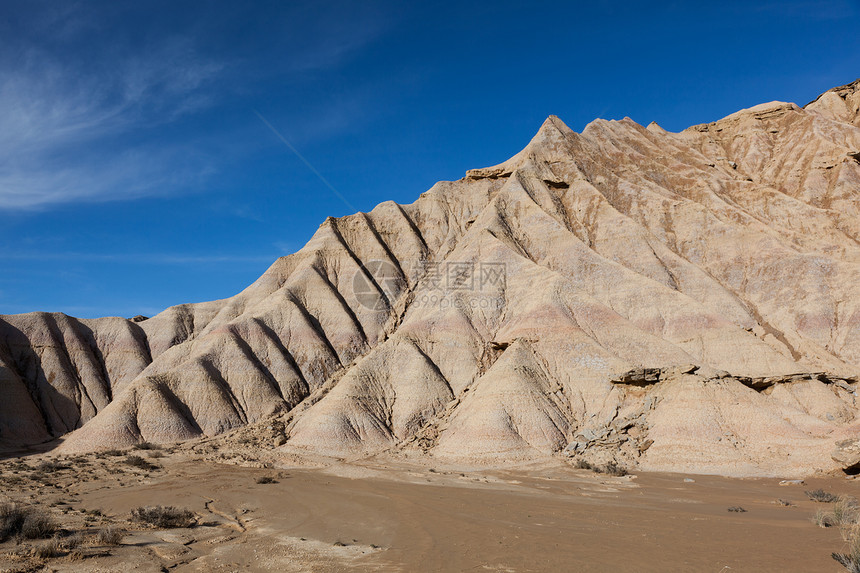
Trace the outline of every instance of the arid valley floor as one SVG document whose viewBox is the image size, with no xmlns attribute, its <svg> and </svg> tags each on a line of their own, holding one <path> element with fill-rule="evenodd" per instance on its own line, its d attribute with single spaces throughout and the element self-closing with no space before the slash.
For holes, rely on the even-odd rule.
<svg viewBox="0 0 860 573">
<path fill-rule="evenodd" d="M 813 521 L 814 514 L 833 505 L 811 501 L 804 492 L 819 489 L 842 495 L 858 495 L 858 482 L 843 477 L 815 478 L 781 484 L 779 478 L 735 479 L 710 476 L 648 473 L 613 477 L 558 462 L 499 470 L 429 466 L 402 460 L 375 459 L 353 464 L 335 463 L 320 467 L 267 468 L 248 459 L 244 466 L 217 462 L 212 447 L 202 443 L 163 449 L 119 451 L 68 457 L 27 456 L 0 461 L 1 502 L 40 508 L 60 527 L 56 557 L 36 558 L 33 550 L 52 541 L 11 539 L 0 546 L 0 571 L 106 572 L 111 571 L 224 571 L 686 571 L 719 572 L 766 571 L 797 572 L 841 570 L 830 554 L 846 548 L 838 527 L 819 528 Z M 133 508 L 161 505 L 193 511 L 190 528 L 161 529 L 132 519 Z M 123 531 L 116 545 L 100 543 L 97 533 L 112 526 Z"/>
</svg>

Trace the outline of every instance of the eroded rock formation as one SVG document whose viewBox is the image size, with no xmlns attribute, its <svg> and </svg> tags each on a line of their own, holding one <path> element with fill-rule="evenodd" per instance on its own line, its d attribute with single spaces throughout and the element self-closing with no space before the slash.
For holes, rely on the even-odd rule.
<svg viewBox="0 0 860 573">
<path fill-rule="evenodd" d="M 856 438 L 860 429 L 855 392 L 860 355 L 860 82 L 828 91 L 803 109 L 792 103 L 767 103 L 676 133 L 634 122 L 595 120 L 579 135 L 551 116 L 524 150 L 499 166 L 469 171 L 462 180 L 438 183 L 411 205 L 381 204 L 372 211 L 325 221 L 303 249 L 279 260 L 256 282 L 231 299 L 171 308 L 147 320 L 77 320 L 61 315 L 36 314 L 0 317 L 0 441 L 30 443 L 70 433 L 61 447 L 73 451 L 209 436 L 274 417 L 284 422 L 283 450 L 346 457 L 407 450 L 453 460 L 494 461 L 555 455 L 617 460 L 646 469 L 769 475 L 799 474 L 843 468 L 851 456 L 831 456 L 837 444 Z"/>
</svg>

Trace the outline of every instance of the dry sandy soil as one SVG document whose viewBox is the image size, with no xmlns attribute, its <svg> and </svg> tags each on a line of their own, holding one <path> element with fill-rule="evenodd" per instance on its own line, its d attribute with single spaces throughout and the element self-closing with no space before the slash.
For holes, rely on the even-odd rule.
<svg viewBox="0 0 860 573">
<path fill-rule="evenodd" d="M 821 488 L 840 494 L 858 496 L 860 484 L 851 478 L 810 478 L 803 484 L 780 485 L 779 479 L 737 479 L 692 475 L 643 473 L 633 476 L 614 477 L 557 463 L 496 470 L 423 466 L 399 459 L 301 468 L 244 467 L 218 463 L 186 447 L 50 458 L 38 454 L 0 460 L 1 502 L 36 505 L 52 515 L 66 538 L 83 531 L 80 547 L 49 559 L 34 558 L 31 550 L 47 541 L 10 540 L 0 546 L 0 571 L 203 571 L 691 571 L 716 572 L 767 571 L 843 571 L 829 555 L 845 548 L 838 528 L 820 528 L 811 521 L 815 511 L 830 505 L 809 501 L 804 491 Z M 193 527 L 161 530 L 131 520 L 133 508 L 158 505 L 187 508 L 195 514 Z M 100 546 L 94 534 L 113 523 L 127 532 L 118 546 Z M 130 454 L 148 459 L 156 469 L 139 469 L 125 462 Z M 263 477 L 273 477 L 276 483 L 257 483 Z M 743 507 L 746 512 L 730 512 L 729 507 Z M 47 460 L 54 460 L 55 467 L 41 466 Z"/>
</svg>

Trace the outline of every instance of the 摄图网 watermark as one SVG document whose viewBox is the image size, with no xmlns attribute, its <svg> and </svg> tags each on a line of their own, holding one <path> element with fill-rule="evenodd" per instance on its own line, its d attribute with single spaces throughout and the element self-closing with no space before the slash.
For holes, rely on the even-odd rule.
<svg viewBox="0 0 860 573">
<path fill-rule="evenodd" d="M 387 310 L 392 302 L 408 288 L 411 279 L 415 296 L 412 303 L 423 307 L 488 309 L 501 307 L 503 303 L 502 293 L 506 286 L 507 273 L 506 264 L 497 262 L 447 261 L 440 262 L 418 261 L 412 264 L 396 263 L 380 260 L 373 260 L 364 264 L 355 272 L 352 285 L 355 298 L 365 308 L 380 311 Z"/>
</svg>

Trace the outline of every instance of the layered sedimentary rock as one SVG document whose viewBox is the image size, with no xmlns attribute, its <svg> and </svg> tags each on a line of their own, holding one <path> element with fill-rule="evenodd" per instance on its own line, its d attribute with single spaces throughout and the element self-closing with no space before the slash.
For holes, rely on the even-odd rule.
<svg viewBox="0 0 860 573">
<path fill-rule="evenodd" d="M 71 451 L 209 436 L 276 416 L 285 421 L 283 450 L 347 457 L 408 450 L 453 460 L 494 461 L 555 455 L 617 460 L 643 468 L 742 474 L 808 473 L 847 466 L 833 449 L 860 434 L 855 392 L 860 360 L 860 86 L 858 82 L 826 92 L 806 107 L 772 101 L 675 134 L 631 121 L 595 120 L 579 135 L 551 116 L 524 150 L 499 166 L 469 171 L 462 180 L 438 183 L 410 206 L 386 202 L 369 212 L 325 221 L 303 249 L 279 260 L 256 282 L 232 299 L 171 308 L 153 318 L 82 320 L 43 314 L 0 317 L 0 440 L 32 442 L 72 432 L 61 447 Z"/>
</svg>

